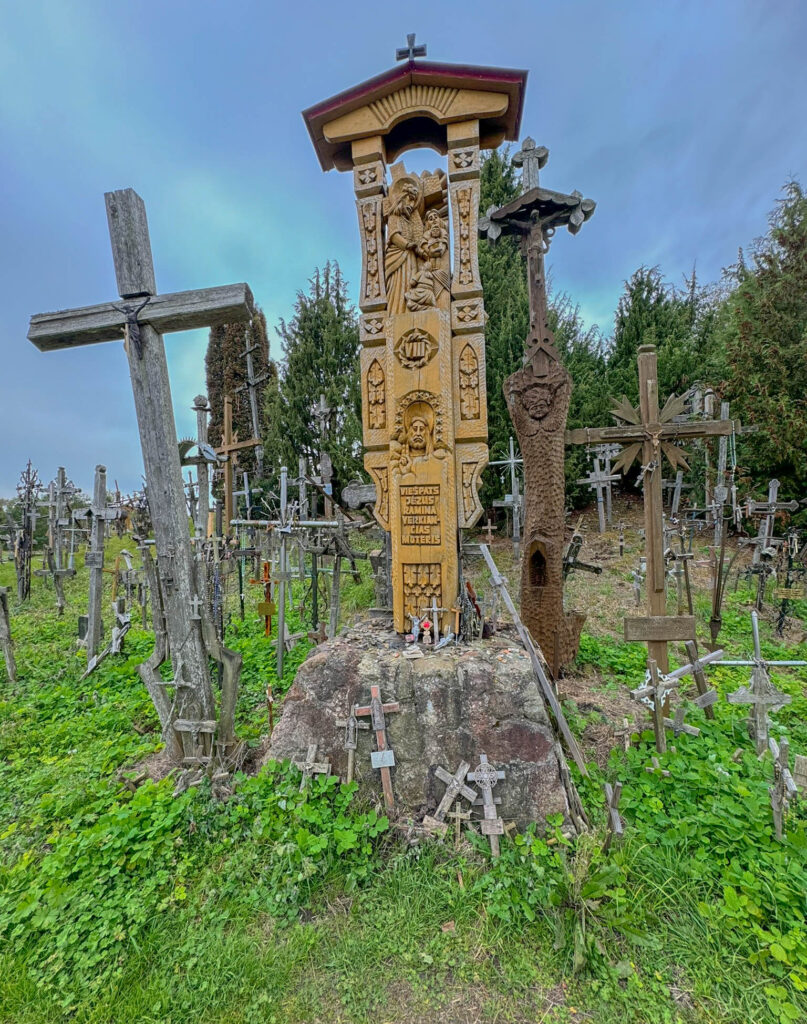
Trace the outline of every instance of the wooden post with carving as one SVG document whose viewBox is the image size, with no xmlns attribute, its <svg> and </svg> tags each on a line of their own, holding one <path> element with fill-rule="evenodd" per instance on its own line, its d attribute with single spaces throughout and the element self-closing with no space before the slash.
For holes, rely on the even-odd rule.
<svg viewBox="0 0 807 1024">
<path fill-rule="evenodd" d="M 395 629 L 406 633 L 411 617 L 434 603 L 445 610 L 455 604 L 459 589 L 459 530 L 474 526 L 483 512 L 477 489 L 488 458 L 484 327 L 486 323 L 477 255 L 477 224 L 480 188 L 480 150 L 517 137 L 526 74 L 506 69 L 417 63 L 418 48 L 411 46 L 406 63 L 306 110 L 303 115 L 323 169 L 352 170 L 362 254 L 360 310 L 362 417 L 365 466 L 376 487 L 375 518 L 391 537 L 392 604 Z M 396 157 L 415 146 L 428 146 L 447 156 L 448 170 L 410 172 Z M 448 628 L 448 612 L 442 611 L 439 626 L 443 635 Z"/>
</svg>

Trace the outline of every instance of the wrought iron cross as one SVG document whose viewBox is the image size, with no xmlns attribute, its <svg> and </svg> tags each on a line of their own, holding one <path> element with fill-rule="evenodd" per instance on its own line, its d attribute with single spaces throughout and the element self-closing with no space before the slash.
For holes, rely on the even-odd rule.
<svg viewBox="0 0 807 1024">
<path fill-rule="evenodd" d="M 396 61 L 408 60 L 411 61 L 418 57 L 424 57 L 428 54 L 426 44 L 415 45 L 416 33 L 409 33 L 407 36 L 407 46 L 403 48 L 397 48 L 395 57 Z"/>
</svg>

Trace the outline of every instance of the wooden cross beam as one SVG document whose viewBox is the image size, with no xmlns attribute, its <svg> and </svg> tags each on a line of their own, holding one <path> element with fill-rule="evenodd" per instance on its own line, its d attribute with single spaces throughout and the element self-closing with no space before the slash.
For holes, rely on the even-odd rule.
<svg viewBox="0 0 807 1024">
<path fill-rule="evenodd" d="M 643 473 L 643 481 L 647 567 L 648 619 L 625 618 L 625 640 L 646 641 L 649 655 L 664 673 L 668 666 L 667 641 L 695 639 L 695 620 L 690 615 L 666 619 L 666 599 L 662 494 L 662 456 L 666 457 L 674 468 L 689 468 L 678 443 L 695 438 L 730 435 L 740 429 L 740 424 L 733 420 L 678 422 L 673 419 L 685 409 L 685 399 L 671 396 L 659 411 L 657 355 L 655 345 L 641 345 L 638 351 L 640 408 L 634 409 L 624 396 L 615 407 L 613 415 L 625 423 L 621 426 L 567 430 L 565 436 L 566 444 L 590 444 L 614 441 L 626 446 L 613 466 L 613 470 L 626 469 L 640 455 Z"/>
<path fill-rule="evenodd" d="M 306 756 L 303 761 L 296 761 L 292 762 L 302 773 L 300 787 L 300 792 L 303 792 L 307 787 L 313 775 L 318 774 L 330 774 L 331 765 L 329 761 L 321 762 L 317 762 L 316 758 L 318 746 L 315 742 L 308 745 Z"/>
<path fill-rule="evenodd" d="M 388 747 L 386 732 L 385 714 L 401 711 L 398 702 L 382 703 L 379 686 L 374 684 L 371 688 L 371 700 L 369 705 L 355 708 L 355 716 L 364 717 L 370 716 L 372 727 L 375 732 L 377 750 L 371 753 L 371 761 L 373 768 L 380 769 L 384 796 L 386 807 L 390 810 L 394 809 L 394 797 L 390 769 L 395 763 L 393 751 Z"/>
<path fill-rule="evenodd" d="M 493 857 L 498 857 L 500 853 L 499 836 L 504 834 L 504 824 L 496 809 L 496 803 L 492 791 L 498 781 L 505 778 L 504 771 L 495 769 L 489 762 L 486 753 L 480 753 L 480 762 L 475 769 L 467 774 L 467 778 L 476 783 L 481 792 L 481 797 L 475 798 L 474 803 L 481 802 L 483 809 L 483 818 L 481 822 L 481 833 L 488 836 Z"/>
<path fill-rule="evenodd" d="M 200 625 L 189 621 L 190 598 L 197 591 L 184 494 L 184 488 L 162 332 L 189 329 L 248 320 L 255 310 L 251 293 L 246 284 L 157 296 L 145 205 L 132 188 L 108 193 L 105 197 L 118 290 L 121 300 L 93 307 L 33 316 L 27 337 L 43 351 L 85 344 L 124 339 L 141 442 L 150 510 L 156 544 L 158 570 L 163 581 L 168 647 L 176 661 L 181 651 L 185 675 L 191 685 L 178 691 L 175 707 L 164 693 L 153 693 L 164 735 L 169 735 L 174 713 L 189 720 L 209 720 L 215 716 L 216 706 L 206 646 Z M 234 694 L 222 701 L 222 718 L 227 718 L 220 739 L 231 743 L 230 709 L 234 707 Z"/>
</svg>

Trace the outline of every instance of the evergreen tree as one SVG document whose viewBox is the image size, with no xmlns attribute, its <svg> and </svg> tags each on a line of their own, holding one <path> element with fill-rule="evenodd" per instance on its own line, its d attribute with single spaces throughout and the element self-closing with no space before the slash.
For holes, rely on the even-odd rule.
<svg viewBox="0 0 807 1024">
<path fill-rule="evenodd" d="M 741 456 L 761 490 L 770 475 L 782 480 L 782 493 L 800 497 L 807 482 L 807 195 L 799 183 L 792 181 L 785 186 L 784 195 L 770 216 L 768 233 L 752 246 L 750 265 L 743 257 L 726 273 L 737 287 L 725 303 L 723 328 L 728 370 L 726 397 L 733 401 L 732 411 L 759 430 L 742 439 Z"/>
<path fill-rule="evenodd" d="M 311 410 L 323 393 L 331 411 L 324 448 L 332 458 L 335 494 L 362 470 L 360 376 L 359 371 L 359 337 L 356 311 L 347 299 L 347 287 L 337 263 L 327 263 L 323 269 L 317 269 L 310 281 L 308 293 L 298 292 L 293 319 L 288 322 L 281 320 L 278 329 L 282 344 L 283 356 L 277 386 L 268 390 L 265 405 L 266 429 L 264 437 L 265 469 L 277 478 L 281 464 L 289 467 L 290 474 L 297 476 L 298 456 L 306 456 L 311 466 L 316 466 L 320 450 L 319 426 Z"/>
<path fill-rule="evenodd" d="M 251 322 L 223 325 L 211 329 L 206 357 L 207 394 L 211 409 L 209 428 L 210 443 L 215 447 L 221 443 L 223 432 L 224 396 L 230 395 L 233 406 L 233 430 L 242 441 L 251 438 L 254 433 L 247 387 L 247 367 L 245 353 L 247 347 L 254 347 L 252 354 L 254 376 L 259 377 L 265 375 L 265 380 L 257 385 L 258 410 L 260 418 L 264 404 L 264 392 L 267 386 L 277 375 L 277 369 L 270 359 L 266 319 L 262 310 L 258 306 Z M 254 449 L 244 449 L 238 453 L 238 465 L 250 471 L 254 479 L 256 460 Z M 259 420 L 259 431 L 264 424 Z"/>
</svg>

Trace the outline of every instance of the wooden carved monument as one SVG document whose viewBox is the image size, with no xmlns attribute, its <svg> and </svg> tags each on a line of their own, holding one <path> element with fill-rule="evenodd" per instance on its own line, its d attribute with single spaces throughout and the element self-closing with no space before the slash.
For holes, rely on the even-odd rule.
<svg viewBox="0 0 807 1024">
<path fill-rule="evenodd" d="M 576 654 L 583 617 L 577 613 L 563 611 L 564 495 L 564 433 L 572 387 L 572 379 L 560 361 L 548 321 L 544 258 L 557 226 L 565 226 L 575 235 L 593 212 L 596 204 L 577 193 L 567 195 L 539 187 L 539 171 L 548 158 L 548 151 L 527 138 L 513 160 L 522 166 L 522 195 L 503 207 L 488 210 L 478 229 L 494 243 L 503 233 L 519 237 L 529 270 L 530 331 L 525 344 L 524 366 L 505 381 L 504 392 L 523 457 L 525 488 L 524 546 L 522 556 L 521 617 L 555 673 Z"/>
<path fill-rule="evenodd" d="M 518 134 L 526 72 L 414 61 L 422 51 L 412 45 L 399 53 L 402 65 L 303 112 L 322 167 L 353 171 L 362 253 L 360 305 L 361 373 L 365 466 L 376 486 L 375 517 L 391 537 L 394 624 L 399 633 L 410 630 L 412 618 L 436 607 L 442 632 L 459 589 L 458 530 L 475 525 L 483 511 L 478 496 L 479 477 L 488 461 L 484 334 L 485 318 L 477 256 L 477 215 L 479 200 L 480 148 L 492 148 Z M 397 156 L 414 147 L 429 147 L 448 157 L 448 171 L 412 173 Z"/>
</svg>

